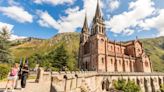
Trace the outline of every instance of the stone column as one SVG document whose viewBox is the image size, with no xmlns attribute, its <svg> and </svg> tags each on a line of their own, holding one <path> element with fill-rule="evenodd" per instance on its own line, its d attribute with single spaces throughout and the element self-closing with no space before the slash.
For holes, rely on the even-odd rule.
<svg viewBox="0 0 164 92">
<path fill-rule="evenodd" d="M 152 92 L 151 83 L 150 82 L 150 78 L 148 79 L 149 78 L 145 78 L 144 82 L 145 86 L 145 92 Z"/>
</svg>

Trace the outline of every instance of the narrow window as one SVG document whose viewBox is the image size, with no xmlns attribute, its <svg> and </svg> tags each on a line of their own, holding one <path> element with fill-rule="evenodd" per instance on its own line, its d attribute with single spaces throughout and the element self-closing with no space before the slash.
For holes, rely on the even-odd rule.
<svg viewBox="0 0 164 92">
<path fill-rule="evenodd" d="M 104 65 L 104 58 L 102 58 L 102 62 Z"/>
<path fill-rule="evenodd" d="M 111 64 L 113 64 L 113 59 L 111 59 Z"/>
</svg>

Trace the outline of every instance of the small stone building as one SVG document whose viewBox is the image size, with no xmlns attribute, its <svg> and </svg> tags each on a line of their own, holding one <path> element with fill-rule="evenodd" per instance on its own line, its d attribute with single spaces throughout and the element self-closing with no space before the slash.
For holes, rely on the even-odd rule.
<svg viewBox="0 0 164 92">
<path fill-rule="evenodd" d="M 99 4 L 97 4 L 97 7 L 95 15 L 93 19 L 92 25 L 90 29 L 88 26 L 87 19 L 87 17 L 85 17 L 84 25 L 83 26 L 80 37 L 79 59 L 79 67 L 81 70 L 92 71 L 112 72 L 152 72 L 152 68 L 151 63 L 149 57 L 144 51 L 142 43 L 137 39 L 132 41 L 126 42 L 127 43 L 113 41 L 109 40 L 106 35 L 104 20 L 99 7 Z"/>
</svg>

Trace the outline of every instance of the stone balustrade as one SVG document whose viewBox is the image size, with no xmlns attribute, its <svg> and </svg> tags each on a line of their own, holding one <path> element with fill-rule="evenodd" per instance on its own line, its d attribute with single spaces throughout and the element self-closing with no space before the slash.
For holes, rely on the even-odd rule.
<svg viewBox="0 0 164 92">
<path fill-rule="evenodd" d="M 136 82 L 141 88 L 142 91 L 145 92 L 153 92 L 160 91 L 160 84 L 163 84 L 164 82 L 164 73 L 155 72 L 151 73 L 133 72 L 126 73 L 124 72 L 104 72 L 86 71 L 77 71 L 69 72 L 65 71 L 67 72 L 52 72 L 51 78 L 52 76 L 51 89 L 57 90 L 55 91 L 60 92 L 80 92 L 83 90 L 85 90 L 87 92 L 104 92 L 108 90 L 106 89 L 102 89 L 102 82 L 105 81 L 109 81 L 110 85 L 109 85 L 108 89 L 113 86 L 112 84 L 113 80 L 117 80 L 121 78 L 127 80 L 127 81 L 132 80 Z M 51 90 L 51 92 L 56 92 L 52 90 Z"/>
</svg>

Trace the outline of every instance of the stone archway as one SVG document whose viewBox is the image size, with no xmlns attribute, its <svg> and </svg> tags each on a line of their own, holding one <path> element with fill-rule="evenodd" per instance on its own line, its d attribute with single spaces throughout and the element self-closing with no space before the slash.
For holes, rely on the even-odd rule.
<svg viewBox="0 0 164 92">
<path fill-rule="evenodd" d="M 111 82 L 110 82 L 108 78 L 104 78 L 101 84 L 102 88 L 101 86 L 102 90 L 103 91 L 109 91 L 110 89 Z"/>
<path fill-rule="evenodd" d="M 105 82 L 104 80 L 102 83 L 102 90 L 105 90 L 106 87 Z"/>
</svg>

